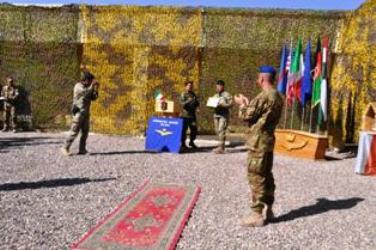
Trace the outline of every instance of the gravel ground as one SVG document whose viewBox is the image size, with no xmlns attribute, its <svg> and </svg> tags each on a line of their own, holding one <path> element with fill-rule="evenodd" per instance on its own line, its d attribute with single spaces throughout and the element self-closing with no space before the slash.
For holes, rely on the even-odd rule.
<svg viewBox="0 0 376 250">
<path fill-rule="evenodd" d="M 93 154 L 84 156 L 63 157 L 59 151 L 65 134 L 46 134 L 30 133 L 8 134 L 0 134 L 0 249 L 66 249 L 100 219 L 106 215 L 147 178 L 160 182 L 194 183 L 202 186 L 202 192 L 195 208 L 178 244 L 177 249 L 356 249 L 376 249 L 376 178 L 360 176 L 353 173 L 354 159 L 339 161 L 317 161 L 299 160 L 280 156 L 276 156 L 274 170 L 277 186 L 275 210 L 277 221 L 262 228 L 243 228 L 238 225 L 238 220 L 249 213 L 249 189 L 246 177 L 246 154 L 242 147 L 232 148 L 227 155 L 215 155 L 206 151 L 179 155 L 171 154 L 149 154 L 143 152 L 144 140 L 139 138 L 96 135 L 90 135 L 88 142 L 88 150 Z M 73 150 L 77 150 L 76 143 Z"/>
</svg>

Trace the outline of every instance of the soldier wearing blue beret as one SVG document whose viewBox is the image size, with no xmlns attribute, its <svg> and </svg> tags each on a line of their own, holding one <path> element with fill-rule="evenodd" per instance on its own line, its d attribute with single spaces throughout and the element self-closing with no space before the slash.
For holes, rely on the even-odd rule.
<svg viewBox="0 0 376 250">
<path fill-rule="evenodd" d="M 249 128 L 247 136 L 248 158 L 248 178 L 250 186 L 252 190 L 252 204 L 251 206 L 252 214 L 241 222 L 244 226 L 262 226 L 272 219 L 273 215 L 272 206 L 274 202 L 274 198 L 275 186 L 272 172 L 273 162 L 273 153 L 275 141 L 274 132 L 279 122 L 281 116 L 283 105 L 283 99 L 273 85 L 276 73 L 275 69 L 271 66 L 263 66 L 259 68 L 259 74 L 257 82 L 262 90 L 260 94 L 256 96 L 250 103 L 247 98 L 241 95 L 235 97 L 235 101 L 239 106 L 239 117 L 246 122 Z"/>
</svg>

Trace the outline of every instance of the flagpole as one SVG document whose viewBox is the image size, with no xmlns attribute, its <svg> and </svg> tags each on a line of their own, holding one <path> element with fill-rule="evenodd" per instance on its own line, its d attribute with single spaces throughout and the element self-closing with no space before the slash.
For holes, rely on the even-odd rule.
<svg viewBox="0 0 376 250">
<path fill-rule="evenodd" d="M 285 104 L 285 114 L 284 129 L 286 129 L 287 123 L 287 119 L 288 107 L 287 103 L 288 104 L 287 98 L 288 84 L 289 84 L 288 79 L 288 74 L 287 77 L 287 83 L 286 87 Z M 292 44 L 293 42 L 292 31 L 290 31 L 290 48 L 289 52 L 290 60 L 290 66 L 288 67 L 291 67 L 292 51 Z M 288 71 L 287 74 L 289 73 Z"/>
<path fill-rule="evenodd" d="M 302 102 L 301 105 L 302 103 L 302 113 L 301 128 L 302 132 L 304 129 L 305 113 L 305 103 Z M 304 44 L 305 35 L 305 31 L 303 31 L 303 38 L 302 40 Z M 304 59 L 303 62 L 300 63 L 302 63 L 301 68 L 304 64 L 304 61 Z M 304 78 L 304 73 L 305 75 L 304 71 L 303 74 L 302 78 Z M 302 85 L 301 90 L 303 87 Z M 304 95 L 306 94 L 304 93 L 303 93 Z M 301 98 L 303 98 L 302 96 Z M 302 84 L 303 86 L 303 83 Z"/>
</svg>

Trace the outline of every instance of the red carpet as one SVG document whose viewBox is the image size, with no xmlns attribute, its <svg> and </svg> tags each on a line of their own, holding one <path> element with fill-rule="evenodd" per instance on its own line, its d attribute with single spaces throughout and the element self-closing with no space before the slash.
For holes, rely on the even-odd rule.
<svg viewBox="0 0 376 250">
<path fill-rule="evenodd" d="M 146 182 L 140 188 L 126 199 L 112 212 L 81 238 L 78 242 L 73 244 L 71 249 L 81 250 L 118 249 L 174 249 L 197 199 L 200 192 L 200 188 L 195 186 L 186 186 L 175 184 L 166 184 L 150 183 Z"/>
</svg>

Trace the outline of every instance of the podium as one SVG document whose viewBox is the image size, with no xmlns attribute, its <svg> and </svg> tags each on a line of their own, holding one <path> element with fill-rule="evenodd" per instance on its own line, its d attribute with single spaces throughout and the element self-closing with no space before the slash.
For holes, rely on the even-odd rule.
<svg viewBox="0 0 376 250">
<path fill-rule="evenodd" d="M 156 100 L 155 105 L 155 110 L 156 116 L 154 116 L 149 119 L 146 134 L 145 150 L 155 152 L 164 152 L 179 153 L 181 146 L 181 141 L 183 129 L 183 119 L 179 119 L 179 106 L 173 101 L 163 99 L 161 100 Z"/>
<path fill-rule="evenodd" d="M 164 152 L 179 153 L 180 151 L 182 134 L 183 126 L 183 119 L 177 118 L 172 118 L 158 117 L 154 116 L 149 119 L 148 126 L 146 133 L 146 140 L 145 147 L 146 151 L 159 152 Z"/>
</svg>

